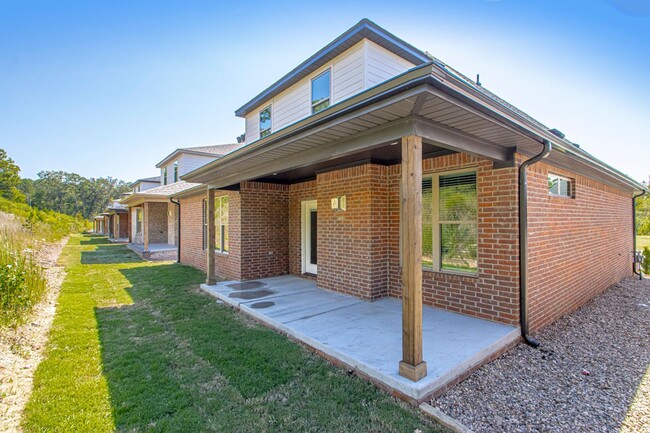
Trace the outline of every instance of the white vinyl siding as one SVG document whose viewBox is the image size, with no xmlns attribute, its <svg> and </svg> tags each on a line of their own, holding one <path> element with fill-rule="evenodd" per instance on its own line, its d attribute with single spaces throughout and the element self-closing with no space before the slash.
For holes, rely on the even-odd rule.
<svg viewBox="0 0 650 433">
<path fill-rule="evenodd" d="M 366 67 L 367 87 L 373 87 L 416 66 L 371 41 L 368 41 L 366 51 Z"/>
<path fill-rule="evenodd" d="M 216 159 L 216 157 L 199 155 L 185 154 L 181 154 L 178 160 L 178 167 L 179 179 L 186 174 L 197 169 L 202 166 Z"/>
<path fill-rule="evenodd" d="M 311 115 L 311 80 L 324 72 L 329 68 L 331 72 L 331 87 L 330 106 L 351 97 L 369 88 L 400 74 L 413 67 L 414 65 L 374 43 L 365 39 L 353 46 L 297 83 L 273 98 L 262 103 L 246 115 L 245 121 L 246 142 L 250 143 L 260 139 L 259 122 L 259 112 L 268 106 L 272 105 L 272 133 L 303 119 Z"/>
<path fill-rule="evenodd" d="M 365 40 L 355 45 L 334 60 L 332 70 L 332 104 L 335 104 L 365 90 L 364 75 L 364 52 Z"/>
</svg>

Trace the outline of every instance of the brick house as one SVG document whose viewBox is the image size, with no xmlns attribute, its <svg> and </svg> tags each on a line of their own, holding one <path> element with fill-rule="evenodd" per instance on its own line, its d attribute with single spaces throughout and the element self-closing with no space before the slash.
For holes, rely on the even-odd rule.
<svg viewBox="0 0 650 433">
<path fill-rule="evenodd" d="M 174 195 L 180 201 L 181 229 L 180 261 L 206 271 L 208 285 L 217 279 L 250 280 L 288 274 L 316 280 L 318 287 L 372 301 L 387 297 L 402 299 L 404 347 L 400 375 L 416 381 L 427 373 L 422 357 L 422 305 L 520 327 L 523 337 L 533 343 L 528 334 L 572 311 L 603 290 L 632 273 L 633 228 L 632 199 L 645 187 L 590 155 L 581 148 L 445 64 L 367 20 L 363 20 L 235 111 L 246 123 L 246 145 L 187 174 L 182 178 L 197 185 Z"/>
<path fill-rule="evenodd" d="M 160 170 L 160 176 L 140 179 L 131 184 L 133 191 L 122 199 L 120 203 L 128 207 L 129 225 L 127 223 L 130 248 L 140 255 L 149 259 L 170 260 L 176 260 L 178 247 L 178 203 L 173 202 L 172 197 L 186 190 L 190 190 L 200 185 L 179 180 L 181 176 L 207 163 L 219 158 L 237 148 L 238 144 L 223 144 L 206 146 L 183 148 L 176 149 L 155 166 Z"/>
</svg>

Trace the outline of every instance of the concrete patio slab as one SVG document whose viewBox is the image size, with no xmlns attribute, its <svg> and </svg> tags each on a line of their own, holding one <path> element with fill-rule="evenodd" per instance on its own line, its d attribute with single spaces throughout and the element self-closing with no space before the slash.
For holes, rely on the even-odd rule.
<svg viewBox="0 0 650 433">
<path fill-rule="evenodd" d="M 389 298 L 371 302 L 317 288 L 315 281 L 291 276 L 284 276 L 241 283 L 234 281 L 221 282 L 213 286 L 201 285 L 203 289 L 217 298 L 325 354 L 363 373 L 386 387 L 415 401 L 420 401 L 440 390 L 471 369 L 484 362 L 520 338 L 518 328 L 428 307 L 423 308 L 423 353 L 428 369 L 428 375 L 416 383 L 398 375 L 398 367 L 402 351 L 401 301 Z M 241 298 L 242 293 L 258 293 L 251 299 Z"/>
<path fill-rule="evenodd" d="M 144 244 L 131 243 L 126 246 L 144 259 L 153 261 L 172 260 L 176 260 L 178 251 L 177 246 L 169 244 L 159 243 L 149 243 L 147 252 L 144 249 Z"/>
</svg>

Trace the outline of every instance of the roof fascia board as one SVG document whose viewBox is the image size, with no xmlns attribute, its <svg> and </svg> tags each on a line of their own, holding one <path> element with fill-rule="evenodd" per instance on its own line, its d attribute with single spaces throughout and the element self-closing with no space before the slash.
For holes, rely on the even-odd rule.
<svg viewBox="0 0 650 433">
<path fill-rule="evenodd" d="M 412 61 L 418 59 L 422 62 L 426 63 L 430 60 L 426 54 L 404 41 L 388 32 L 369 20 L 364 19 L 335 39 L 270 86 L 234 112 L 239 117 L 244 117 L 256 107 L 275 95 L 281 91 L 280 88 L 288 84 L 293 80 L 307 68 L 317 64 L 321 60 L 341 46 L 355 37 L 360 36 L 360 40 L 364 38 L 382 40 L 403 50 L 412 57 L 406 60 Z M 404 59 L 404 56 L 394 50 L 390 50 Z"/>
</svg>

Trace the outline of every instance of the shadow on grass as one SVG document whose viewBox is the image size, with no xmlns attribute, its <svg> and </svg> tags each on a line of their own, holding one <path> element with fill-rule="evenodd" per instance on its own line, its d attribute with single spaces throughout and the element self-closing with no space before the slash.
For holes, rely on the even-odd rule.
<svg viewBox="0 0 650 433">
<path fill-rule="evenodd" d="M 81 251 L 81 263 L 90 265 L 95 264 L 108 264 L 131 263 L 135 263 L 143 261 L 137 254 L 130 250 L 123 244 L 114 244 L 110 243 L 104 244 L 96 243 L 97 247 L 91 251 Z M 85 241 L 81 241 L 82 245 Z"/>
<path fill-rule="evenodd" d="M 85 234 L 83 235 L 84 239 L 80 241 L 81 246 L 82 245 L 106 245 L 111 244 L 106 236 L 97 235 L 91 234 Z"/>
<path fill-rule="evenodd" d="M 132 305 L 94 310 L 98 326 L 104 375 L 107 380 L 117 431 L 137 431 L 151 429 L 162 431 L 410 431 L 429 425 L 370 385 L 305 353 L 299 346 L 280 335 L 254 323 L 223 306 L 197 288 L 205 277 L 201 272 L 178 263 L 120 268 L 132 286 L 127 290 L 133 301 Z"/>
</svg>

